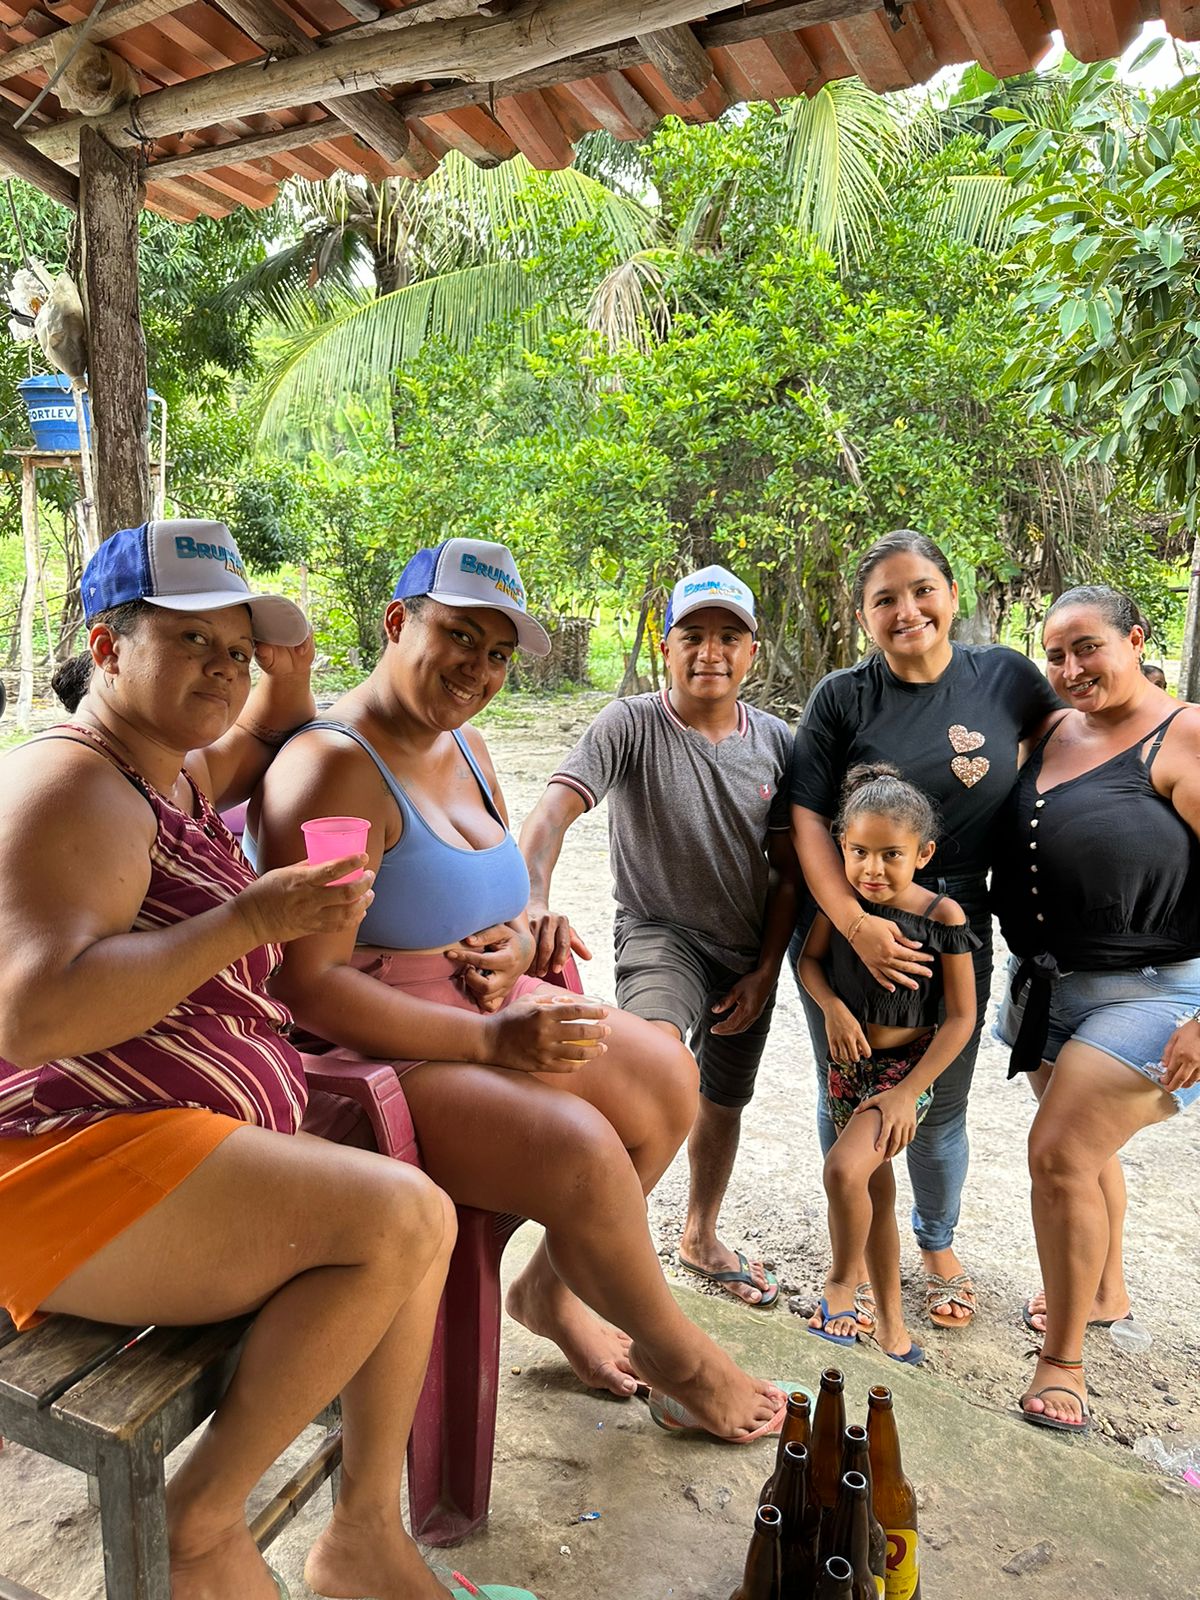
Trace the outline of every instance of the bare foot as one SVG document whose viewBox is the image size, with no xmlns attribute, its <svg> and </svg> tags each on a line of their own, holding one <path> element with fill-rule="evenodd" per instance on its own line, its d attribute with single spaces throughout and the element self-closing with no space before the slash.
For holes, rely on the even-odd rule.
<svg viewBox="0 0 1200 1600">
<path fill-rule="evenodd" d="M 684 1231 L 680 1241 L 678 1253 L 681 1265 L 688 1271 L 688 1265 L 700 1269 L 702 1275 L 738 1271 L 743 1267 L 739 1255 L 714 1237 L 705 1241 Z M 769 1281 L 765 1266 L 761 1260 L 755 1259 L 746 1263 L 753 1283 L 725 1281 L 718 1285 L 725 1292 L 752 1305 L 760 1304 L 769 1293 L 772 1301 L 778 1297 L 778 1288 Z"/>
<path fill-rule="evenodd" d="M 888 1354 L 900 1357 L 907 1355 L 912 1350 L 913 1342 L 902 1315 L 890 1317 L 880 1311 L 877 1315 L 877 1324 L 874 1338 L 879 1347 Z"/>
<path fill-rule="evenodd" d="M 831 1317 L 829 1321 L 824 1320 L 819 1307 L 809 1320 L 808 1326 L 814 1330 L 837 1336 L 856 1337 L 861 1330 L 855 1307 L 856 1290 L 854 1285 L 831 1278 L 826 1278 L 822 1292 L 826 1305 L 830 1311 L 847 1311 L 845 1316 Z"/>
<path fill-rule="evenodd" d="M 576 1376 L 588 1387 L 607 1391 L 623 1399 L 632 1396 L 639 1380 L 630 1358 L 631 1341 L 628 1335 L 604 1322 L 562 1284 L 547 1265 L 543 1267 L 535 1256 L 526 1270 L 511 1284 L 505 1303 L 508 1314 L 532 1332 L 555 1343 L 566 1358 Z"/>
<path fill-rule="evenodd" d="M 953 1293 L 960 1298 L 971 1302 L 970 1307 L 950 1301 L 930 1301 L 927 1306 L 928 1311 L 964 1324 L 968 1323 L 974 1316 L 974 1289 L 969 1283 L 955 1287 Z M 964 1275 L 964 1267 L 951 1246 L 945 1249 L 934 1251 L 922 1249 L 921 1253 L 926 1272 L 937 1275 L 944 1279 L 951 1279 Z"/>
<path fill-rule="evenodd" d="M 1103 1325 L 1125 1319 L 1131 1311 L 1131 1301 L 1127 1292 L 1123 1291 L 1117 1297 L 1109 1299 L 1099 1292 L 1088 1315 L 1088 1325 Z M 1046 1327 L 1046 1303 L 1044 1290 L 1039 1288 L 1026 1302 L 1025 1309 L 1028 1315 L 1027 1325 L 1043 1335 Z"/>
<path fill-rule="evenodd" d="M 1019 1407 L 1028 1414 L 1043 1414 L 1049 1419 L 1067 1423 L 1082 1424 L 1088 1396 L 1082 1370 L 1068 1370 L 1044 1360 L 1039 1360 L 1029 1388 L 1021 1398 Z M 1039 1397 L 1038 1391 L 1045 1389 L 1051 1391 Z"/>
<path fill-rule="evenodd" d="M 786 1395 L 770 1382 L 751 1377 L 736 1366 L 729 1356 L 695 1329 L 697 1362 L 686 1375 L 679 1366 L 658 1363 L 643 1346 L 634 1341 L 631 1357 L 636 1368 L 651 1388 L 680 1402 L 699 1425 L 720 1438 L 737 1439 L 771 1421 L 786 1404 Z"/>
<path fill-rule="evenodd" d="M 185 1516 L 169 1516 L 171 1592 L 173 1600 L 226 1600 L 233 1594 L 244 1600 L 279 1600 L 278 1588 L 244 1521 L 215 1535 L 210 1528 L 207 1533 Z"/>
<path fill-rule="evenodd" d="M 374 1516 L 360 1521 L 345 1511 L 339 1500 L 329 1524 L 310 1551 L 304 1570 L 305 1583 L 317 1594 L 335 1600 L 352 1600 L 368 1594 L 375 1600 L 448 1600 L 449 1592 L 422 1561 L 416 1547 L 401 1526 L 398 1505 L 394 1514 Z"/>
</svg>

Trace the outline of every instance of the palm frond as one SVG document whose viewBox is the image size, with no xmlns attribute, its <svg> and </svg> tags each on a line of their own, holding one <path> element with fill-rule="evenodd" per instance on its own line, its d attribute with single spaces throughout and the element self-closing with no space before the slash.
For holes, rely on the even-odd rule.
<svg viewBox="0 0 1200 1600">
<path fill-rule="evenodd" d="M 826 84 L 813 98 L 791 101 L 784 113 L 786 123 L 784 154 L 793 221 L 845 265 L 869 246 L 878 220 L 889 208 L 889 196 L 879 177 L 880 171 L 900 150 L 903 136 L 900 121 L 888 102 L 854 78 Z"/>
<path fill-rule="evenodd" d="M 488 236 L 499 254 L 521 257 L 536 253 L 565 227 L 597 222 L 612 245 L 624 254 L 632 254 L 649 241 L 654 225 L 648 207 L 576 168 L 540 173 L 521 155 L 495 168 L 482 169 L 453 152 L 424 185 L 431 205 L 441 212 L 449 205 L 451 215 L 470 215 Z M 542 207 L 529 201 L 544 197 L 553 200 L 549 223 Z"/>
<path fill-rule="evenodd" d="M 352 239 L 342 230 L 329 225 L 305 233 L 293 243 L 276 251 L 251 267 L 222 289 L 214 299 L 214 305 L 225 311 L 247 306 L 260 318 L 285 319 L 296 293 L 306 288 L 314 288 L 319 280 L 326 280 L 331 289 L 350 289 L 355 279 L 355 252 Z"/>
<path fill-rule="evenodd" d="M 949 174 L 944 180 L 942 196 L 929 212 L 929 230 L 991 252 L 1003 251 L 1011 243 L 1014 233 L 1013 208 L 1026 191 L 1024 186 L 1013 184 L 1004 173 Z"/>
<path fill-rule="evenodd" d="M 518 341 L 537 337 L 539 318 L 529 315 L 539 298 L 534 280 L 519 263 L 493 261 L 414 283 L 377 298 L 365 290 L 344 294 L 325 310 L 297 295 L 288 308 L 287 328 L 276 343 L 277 352 L 250 402 L 259 436 L 278 437 L 295 409 L 302 413 L 316 407 L 329 414 L 354 395 L 373 405 L 384 399 L 396 368 L 413 359 L 427 341 L 441 339 L 462 350 L 488 328 L 499 321 L 513 321 Z"/>
<path fill-rule="evenodd" d="M 610 351 L 616 352 L 622 345 L 631 345 L 645 353 L 657 337 L 661 338 L 670 326 L 671 310 L 665 291 L 667 261 L 674 259 L 666 251 L 644 251 L 632 256 L 608 272 L 594 290 L 587 309 L 586 319 L 587 327 L 603 337 Z"/>
</svg>

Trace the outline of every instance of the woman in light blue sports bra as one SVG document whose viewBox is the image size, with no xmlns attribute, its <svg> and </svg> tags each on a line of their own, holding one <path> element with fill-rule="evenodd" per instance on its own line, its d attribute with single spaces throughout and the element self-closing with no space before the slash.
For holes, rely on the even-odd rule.
<svg viewBox="0 0 1200 1600">
<path fill-rule="evenodd" d="M 460 1204 L 533 1218 L 545 1225 L 546 1237 L 508 1293 L 507 1310 L 528 1328 L 555 1341 L 582 1382 L 623 1396 L 648 1393 L 656 1420 L 740 1439 L 780 1427 L 785 1397 L 777 1385 L 748 1376 L 679 1310 L 665 1283 L 647 1225 L 645 1200 L 689 1132 L 698 1099 L 696 1065 L 682 1044 L 646 1022 L 524 976 L 534 948 L 526 917 L 529 882 L 484 741 L 468 724 L 502 686 L 515 649 L 546 654 L 549 637 L 527 613 L 519 572 L 506 547 L 454 538 L 411 558 L 384 615 L 384 653 L 369 678 L 287 743 L 269 770 L 253 826 L 262 868 L 302 858 L 301 821 L 326 814 L 367 817 L 375 898 L 356 936 L 317 935 L 290 945 L 274 985 L 318 1050 L 392 1063 L 402 1076 L 426 1171 Z"/>
</svg>

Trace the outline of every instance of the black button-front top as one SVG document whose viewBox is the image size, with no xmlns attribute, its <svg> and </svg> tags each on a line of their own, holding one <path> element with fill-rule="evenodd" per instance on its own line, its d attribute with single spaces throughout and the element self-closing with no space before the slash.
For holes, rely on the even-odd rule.
<svg viewBox="0 0 1200 1600">
<path fill-rule="evenodd" d="M 1021 773 L 1001 817 L 992 901 L 1008 946 L 1024 963 L 1013 988 L 1033 983 L 1025 1015 L 1037 1014 L 1014 1048 L 1012 1071 L 1036 1069 L 1045 1040 L 1032 1037 L 1044 1009 L 1048 1015 L 1050 978 L 1071 971 L 1110 971 L 1183 962 L 1200 954 L 1200 840 L 1152 783 L 1149 770 L 1176 711 L 1152 732 L 1093 769 L 1040 792 L 1038 786 L 1046 746 L 1056 729 L 1042 740 Z M 1144 761 L 1141 749 L 1152 740 Z"/>
</svg>

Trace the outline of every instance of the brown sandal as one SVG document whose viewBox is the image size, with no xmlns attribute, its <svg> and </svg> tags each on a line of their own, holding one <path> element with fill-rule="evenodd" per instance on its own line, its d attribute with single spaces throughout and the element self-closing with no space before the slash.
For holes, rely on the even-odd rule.
<svg viewBox="0 0 1200 1600">
<path fill-rule="evenodd" d="M 960 1273 L 948 1278 L 928 1271 L 925 1276 L 925 1308 L 930 1320 L 937 1327 L 958 1330 L 967 1328 L 973 1320 L 977 1310 L 973 1283 L 968 1273 Z M 935 1312 L 933 1307 L 944 1304 L 957 1305 L 968 1311 L 967 1317 L 957 1318 L 948 1313 Z"/>
</svg>

